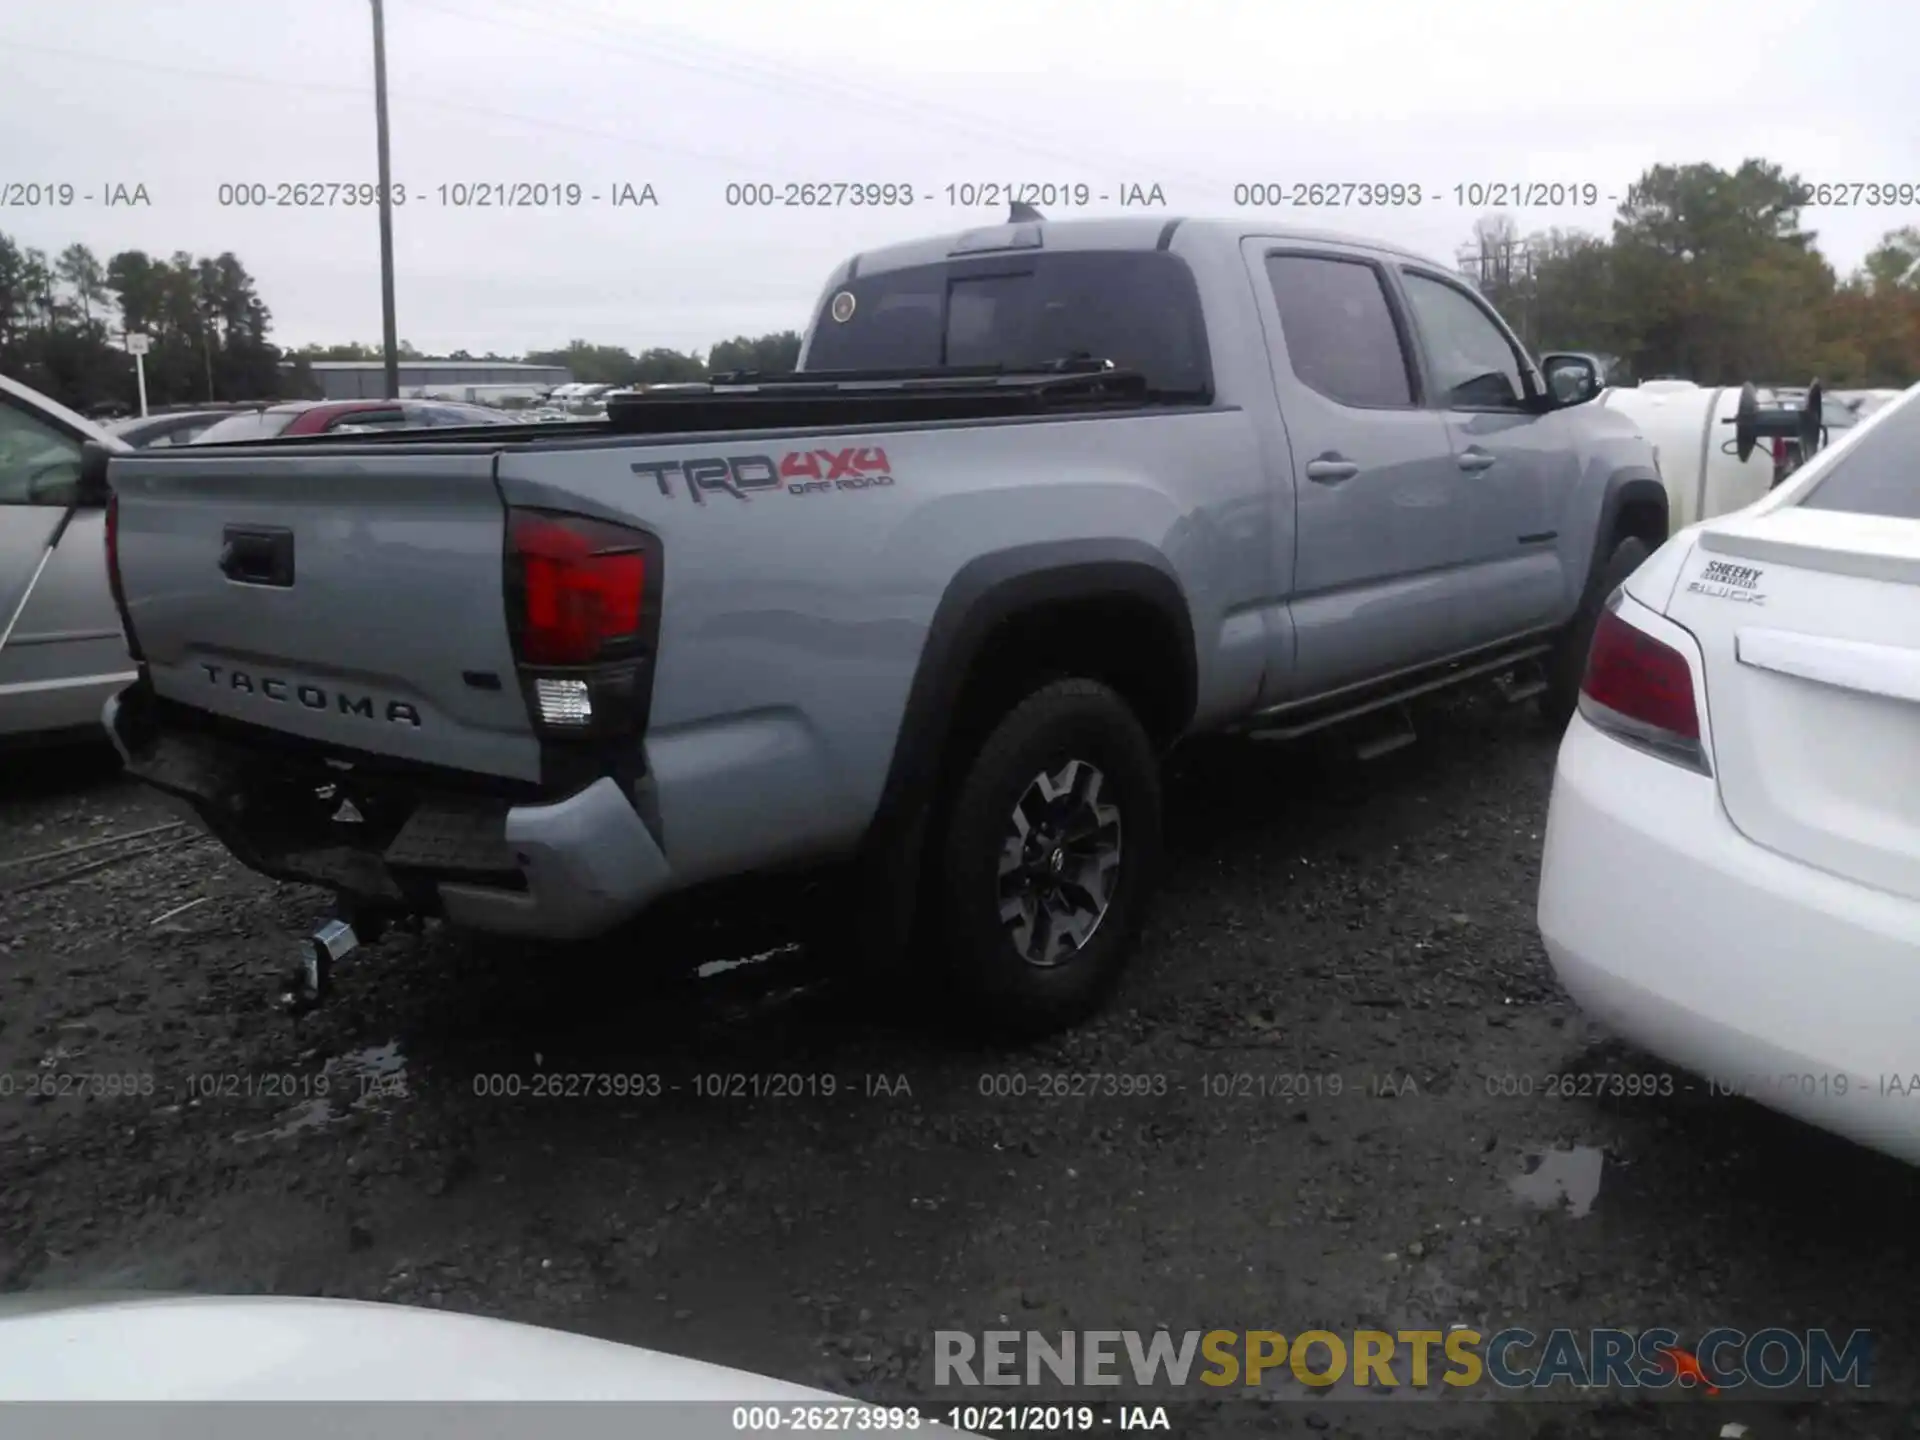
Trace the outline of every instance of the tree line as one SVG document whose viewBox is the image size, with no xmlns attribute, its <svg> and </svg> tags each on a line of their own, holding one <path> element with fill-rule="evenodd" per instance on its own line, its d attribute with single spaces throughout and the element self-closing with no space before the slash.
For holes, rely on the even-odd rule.
<svg viewBox="0 0 1920 1440">
<path fill-rule="evenodd" d="M 1523 237 L 1510 215 L 1483 216 L 1459 261 L 1535 350 L 1593 351 L 1617 360 L 1617 380 L 1676 376 L 1712 385 L 1755 381 L 1803 384 L 1816 376 L 1832 387 L 1904 387 L 1920 377 L 1920 226 L 1888 230 L 1856 270 L 1842 277 L 1819 251 L 1806 221 L 1810 191 L 1800 178 L 1769 162 L 1750 159 L 1731 171 L 1704 164 L 1652 167 L 1630 188 L 1605 236 L 1557 228 Z M 1833 187 L 1827 199 L 1849 199 L 1848 187 Z"/>
<path fill-rule="evenodd" d="M 181 251 L 164 260 L 139 250 L 122 251 L 103 262 L 86 246 L 73 243 L 53 257 L 0 235 L 0 371 L 76 409 L 91 410 L 113 401 L 130 405 L 135 399 L 134 367 L 118 340 L 127 330 L 148 334 L 152 342 L 145 364 L 149 402 L 277 395 L 280 353 L 268 339 L 272 316 L 245 267 L 232 252 L 204 258 Z"/>
<path fill-rule="evenodd" d="M 148 406 L 320 396 L 309 366 L 314 360 L 382 360 L 380 347 L 356 343 L 281 349 L 269 339 L 273 318 L 248 270 L 232 251 L 205 258 L 182 251 L 163 259 L 132 249 L 102 260 L 84 244 L 74 244 L 51 256 L 0 233 L 0 372 L 82 412 L 133 411 L 138 401 L 134 365 L 123 344 L 126 333 L 145 333 L 152 341 L 144 363 Z M 800 335 L 791 329 L 757 337 L 740 336 L 714 344 L 705 354 L 658 347 L 634 351 L 576 340 L 564 349 L 537 351 L 521 356 L 495 353 L 431 355 L 402 340 L 398 348 L 402 360 L 508 361 L 567 366 L 577 381 L 612 384 L 685 382 L 732 370 L 790 371 L 798 361 Z"/>
<path fill-rule="evenodd" d="M 1920 226 L 1889 230 L 1856 271 L 1841 277 L 1819 250 L 1805 221 L 1814 195 L 1800 178 L 1765 160 L 1748 160 L 1732 171 L 1705 164 L 1651 167 L 1630 188 L 1606 234 L 1556 228 L 1523 236 L 1510 214 L 1485 215 L 1456 259 L 1535 349 L 1577 349 L 1608 355 L 1622 380 L 1677 374 L 1704 384 L 1821 379 L 1834 386 L 1905 386 L 1920 376 Z M 150 405 L 317 395 L 307 363 L 318 360 L 380 360 L 379 347 L 356 344 L 279 349 L 269 338 L 273 319 L 250 274 L 232 251 L 208 258 L 179 251 L 164 259 L 131 249 L 102 260 L 77 243 L 52 256 L 0 235 L 0 371 L 80 410 L 135 404 L 133 367 L 120 341 L 129 329 L 152 337 L 145 369 Z M 728 370 L 786 371 L 796 364 L 801 337 L 788 331 L 720 341 L 705 352 L 592 344 L 583 340 L 522 356 L 426 355 L 402 341 L 402 359 L 507 360 L 566 366 L 578 381 L 620 385 L 695 381 Z"/>
<path fill-rule="evenodd" d="M 616 385 L 683 383 L 705 379 L 712 374 L 749 369 L 772 373 L 791 371 L 798 362 L 801 339 L 798 331 L 786 330 L 756 337 L 741 336 L 715 343 L 705 354 L 655 347 L 635 352 L 622 347 L 575 340 L 564 348 L 532 351 L 516 357 L 491 352 L 477 356 L 461 349 L 439 357 L 423 354 L 408 342 L 399 341 L 397 348 L 401 360 L 498 361 L 565 367 L 581 383 Z M 380 361 L 384 354 L 378 346 L 353 343 L 302 347 L 288 357 L 295 361 Z"/>
</svg>

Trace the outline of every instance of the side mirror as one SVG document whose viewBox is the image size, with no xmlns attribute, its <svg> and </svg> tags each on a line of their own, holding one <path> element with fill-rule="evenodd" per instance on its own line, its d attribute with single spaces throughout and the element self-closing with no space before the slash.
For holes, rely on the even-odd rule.
<svg viewBox="0 0 1920 1440">
<path fill-rule="evenodd" d="M 75 502 L 82 506 L 105 506 L 113 494 L 108 479 L 108 467 L 113 452 L 97 441 L 90 440 L 83 443 L 81 460 L 75 492 Z"/>
<path fill-rule="evenodd" d="M 1594 356 L 1578 353 L 1556 353 L 1542 357 L 1541 368 L 1554 408 L 1568 407 L 1584 403 L 1596 397 L 1604 387 L 1601 368 Z"/>
</svg>

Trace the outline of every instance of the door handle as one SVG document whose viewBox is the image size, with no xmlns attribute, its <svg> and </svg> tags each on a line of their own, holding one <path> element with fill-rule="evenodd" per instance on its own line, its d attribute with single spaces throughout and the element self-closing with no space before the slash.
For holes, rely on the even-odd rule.
<svg viewBox="0 0 1920 1440">
<path fill-rule="evenodd" d="M 1352 478 L 1359 473 L 1359 464 L 1331 455 L 1309 461 L 1305 467 L 1306 478 L 1316 482 L 1332 484 Z"/>
<path fill-rule="evenodd" d="M 1497 456 L 1485 451 L 1474 448 L 1461 453 L 1457 458 L 1458 465 L 1464 471 L 1475 473 L 1485 471 L 1496 463 Z"/>
</svg>

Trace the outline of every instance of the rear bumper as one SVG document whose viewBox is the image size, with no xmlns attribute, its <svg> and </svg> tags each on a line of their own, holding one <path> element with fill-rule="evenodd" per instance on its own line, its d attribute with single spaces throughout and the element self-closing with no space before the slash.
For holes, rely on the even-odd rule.
<svg viewBox="0 0 1920 1440">
<path fill-rule="evenodd" d="M 1635 751 L 1574 717 L 1559 752 L 1542 863 L 1538 921 L 1554 970 L 1581 1007 L 1632 1041 L 1737 1093 L 1920 1164 L 1920 1046 L 1912 1021 L 1920 1011 L 1920 904 L 1793 862 L 1746 839 L 1725 818 L 1713 780 Z"/>
<path fill-rule="evenodd" d="M 614 927 L 675 886 L 661 847 L 617 781 L 602 776 L 562 799 L 519 799 L 393 766 L 372 767 L 265 743 L 256 746 L 206 729 L 170 726 L 148 692 L 136 685 L 107 700 L 101 717 L 130 774 L 186 803 L 238 860 L 273 878 L 320 885 L 359 905 L 435 915 L 474 930 L 559 940 L 591 938 Z M 342 801 L 362 818 L 337 818 Z"/>
</svg>

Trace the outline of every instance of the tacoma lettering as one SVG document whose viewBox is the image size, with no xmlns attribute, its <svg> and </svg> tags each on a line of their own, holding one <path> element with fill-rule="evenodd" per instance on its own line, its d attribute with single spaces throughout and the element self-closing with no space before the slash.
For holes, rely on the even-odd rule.
<svg viewBox="0 0 1920 1440">
<path fill-rule="evenodd" d="M 403 724 L 418 728 L 422 724 L 417 708 L 406 702 L 391 700 L 384 702 L 384 710 L 376 710 L 375 697 L 328 692 L 320 686 L 304 683 L 291 685 L 284 678 L 268 676 L 256 677 L 247 672 L 202 662 L 210 684 L 222 686 L 239 693 L 259 695 L 277 703 L 287 703 L 291 698 L 307 709 L 318 711 L 336 709 L 341 714 L 371 720 L 382 718 L 388 723 Z"/>
</svg>

